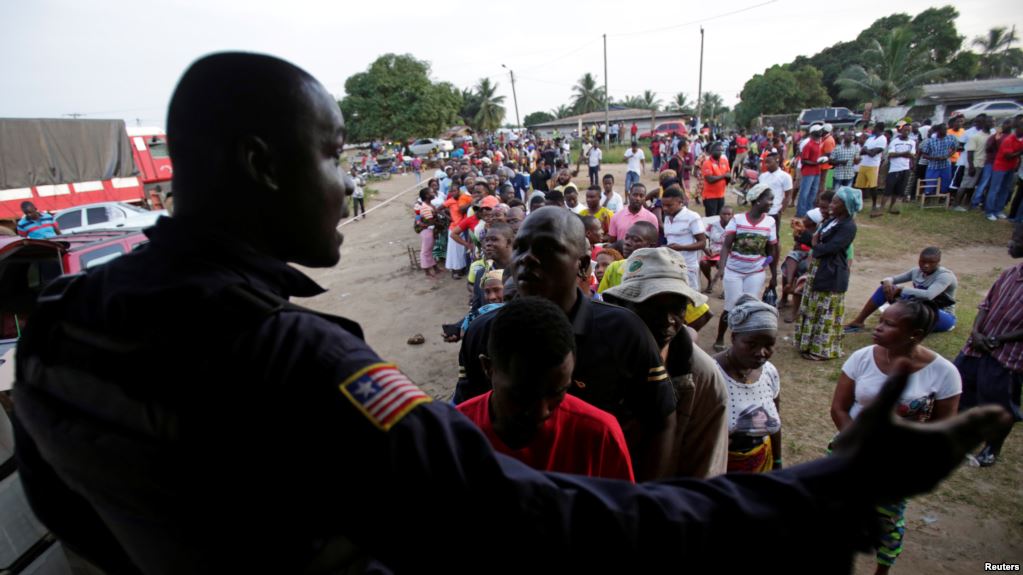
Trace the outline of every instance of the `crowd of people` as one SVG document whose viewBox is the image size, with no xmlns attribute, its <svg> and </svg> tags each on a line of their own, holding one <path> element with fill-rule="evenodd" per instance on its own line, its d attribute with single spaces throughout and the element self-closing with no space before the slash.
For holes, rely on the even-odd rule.
<svg viewBox="0 0 1023 575">
<path fill-rule="evenodd" d="M 873 348 L 849 356 L 831 410 L 840 432 L 831 443 L 832 456 L 794 466 L 783 465 L 779 397 L 786 375 L 770 364 L 778 333 L 779 311 L 755 293 L 735 297 L 728 313 L 731 346 L 711 357 L 694 343 L 697 321 L 707 322 L 707 295 L 691 284 L 687 252 L 720 244 L 719 272 L 778 253 L 767 211 L 774 197 L 760 185 L 745 195 L 756 211 L 739 230 L 739 213 L 705 233 L 690 225 L 685 182 L 667 176 L 654 200 L 638 183 L 626 192 L 630 205 L 610 209 L 613 182 L 582 209 L 569 171 L 531 173 L 525 188 L 505 190 L 499 162 L 452 161 L 421 190 L 415 224 L 424 235 L 422 269 L 436 276 L 439 255 L 460 280 L 471 277 L 476 315 L 458 325 L 460 374 L 452 405 L 430 396 L 369 346 L 357 322 L 293 304 L 290 297 L 310 298 L 326 291 L 298 268 L 338 265 L 352 183 L 339 168 L 347 130 L 335 98 L 307 72 L 278 58 L 250 53 L 216 53 L 193 62 L 176 86 L 167 115 L 177 211 L 148 230 L 146 247 L 48 285 L 18 344 L 13 414 L 19 476 L 33 511 L 64 546 L 109 573 L 333 572 L 610 571 L 781 569 L 804 564 L 824 573 L 849 572 L 853 553 L 874 538 L 888 566 L 901 548 L 901 501 L 934 488 L 982 440 L 992 463 L 1011 425 L 1006 410 L 988 405 L 953 417 L 958 405 L 1010 404 L 1009 382 L 1018 385 L 1023 346 L 1023 265 L 1006 270 L 989 292 L 954 372 L 921 344 L 939 317 L 929 303 L 885 283 L 885 297 L 899 298 L 883 311 Z M 840 186 L 810 241 L 811 269 L 821 244 L 837 250 L 861 198 Z M 599 218 L 600 208 L 632 218 L 613 240 Z M 752 528 L 761 553 L 735 553 L 736 534 Z M 1023 257 L 1023 225 L 1017 225 L 1009 252 Z M 892 415 L 920 422 L 950 417 L 946 425 L 909 425 Z M 893 517 L 882 535 L 875 530 L 878 511 Z M 592 272 L 594 256 L 604 261 L 600 284 Z M 153 369 L 152 357 L 178 357 Z M 635 218 L 652 207 L 664 217 Z"/>
<path fill-rule="evenodd" d="M 585 140 L 577 160 L 589 162 L 588 187 L 580 194 L 568 150 L 558 141 L 496 145 L 479 155 L 447 162 L 421 191 L 415 218 L 422 240 L 422 266 L 431 277 L 441 253 L 456 279 L 468 270 L 469 305 L 465 318 L 444 328 L 446 341 L 460 342 L 459 377 L 452 401 L 482 428 L 496 449 L 540 469 L 641 481 L 674 476 L 708 477 L 727 472 L 761 473 L 784 468 L 780 392 L 785 375 L 769 361 L 778 344 L 779 322 L 795 323 L 794 344 L 803 359 L 820 362 L 844 357 L 843 336 L 866 330 L 866 319 L 881 311 L 873 345 L 849 353 L 837 383 L 831 414 L 840 432 L 876 397 L 879 387 L 901 357 L 911 366 L 910 385 L 898 403 L 897 414 L 915 422 L 940 421 L 967 406 L 997 402 L 1020 418 L 1019 395 L 1023 359 L 1023 297 L 1011 302 L 1006 292 L 1018 293 L 1023 264 L 1006 273 L 980 307 L 997 313 L 982 314 L 955 364 L 922 344 L 927 335 L 955 328 L 957 276 L 941 264 L 941 248 L 927 247 L 916 268 L 882 279 L 857 316 L 846 323 L 845 296 L 849 288 L 857 222 L 866 191 L 875 201 L 870 215 L 897 214 L 896 201 L 911 194 L 914 161 L 928 161 L 925 182 L 941 170 L 931 195 L 956 184 L 970 190 L 972 171 L 957 182 L 940 162 L 944 126 L 938 125 L 917 152 L 912 124 L 899 123 L 894 139 L 881 123 L 865 135 L 814 124 L 804 134 L 747 136 L 743 130 L 729 138 L 675 135 L 652 142 L 656 184 L 645 183 L 646 153 L 635 140 L 625 148 L 626 179 L 620 190 L 612 174 L 599 175 L 601 144 Z M 900 555 L 905 530 L 904 499 L 877 509 L 885 531 L 876 540 L 878 573 L 885 573 Z M 717 291 L 724 300 L 711 356 L 693 342 L 714 316 L 707 299 Z M 1004 440 L 1001 436 L 970 457 L 979 467 L 994 464 Z M 793 249 L 783 257 L 779 249 L 785 210 L 792 208 Z M 1023 257 L 1023 224 L 1018 225 L 1009 249 L 1013 257 Z M 1018 159 L 1014 134 L 996 158 Z M 757 170 L 749 185 L 731 184 L 746 177 L 743 166 Z M 729 192 L 747 209 L 725 204 Z"/>
</svg>

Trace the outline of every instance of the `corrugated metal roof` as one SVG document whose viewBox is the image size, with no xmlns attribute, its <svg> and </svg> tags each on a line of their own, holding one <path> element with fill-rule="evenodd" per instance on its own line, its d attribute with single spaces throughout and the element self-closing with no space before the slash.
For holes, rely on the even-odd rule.
<svg viewBox="0 0 1023 575">
<path fill-rule="evenodd" d="M 549 128 L 565 126 L 576 126 L 581 119 L 582 124 L 603 123 L 605 116 L 604 110 L 572 116 L 538 124 L 531 126 L 532 129 L 543 128 Z M 609 110 L 608 117 L 611 122 L 638 120 L 648 120 L 651 116 L 651 111 L 647 109 L 640 109 L 628 108 L 628 109 Z M 658 120 L 668 120 L 686 118 L 691 116 L 677 112 L 658 111 L 656 115 Z"/>
<path fill-rule="evenodd" d="M 923 90 L 924 94 L 917 101 L 921 103 L 926 102 L 956 101 L 992 99 L 998 98 L 1007 99 L 1014 99 L 1023 98 L 1023 79 L 1017 78 L 998 78 L 994 79 L 967 81 L 924 85 Z"/>
</svg>

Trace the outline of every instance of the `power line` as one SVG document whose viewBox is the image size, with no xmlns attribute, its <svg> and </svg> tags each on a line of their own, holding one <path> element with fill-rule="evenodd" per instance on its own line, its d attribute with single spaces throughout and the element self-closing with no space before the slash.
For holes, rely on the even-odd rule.
<svg viewBox="0 0 1023 575">
<path fill-rule="evenodd" d="M 660 32 L 700 24 L 714 20 L 742 13 L 771 4 L 775 3 L 779 0 L 768 0 L 768 1 L 747 7 L 712 16 L 675 25 L 652 29 L 608 35 L 612 37 L 623 37 Z"/>
</svg>

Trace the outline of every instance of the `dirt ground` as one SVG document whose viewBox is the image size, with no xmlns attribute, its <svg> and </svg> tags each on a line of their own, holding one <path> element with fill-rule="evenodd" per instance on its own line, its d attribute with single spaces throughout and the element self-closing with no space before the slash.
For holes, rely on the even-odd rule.
<svg viewBox="0 0 1023 575">
<path fill-rule="evenodd" d="M 412 210 L 419 188 L 411 174 L 370 185 L 380 192 L 368 202 L 368 218 L 341 223 L 345 238 L 340 265 L 329 269 L 305 270 L 329 292 L 297 303 L 358 321 L 365 331 L 367 342 L 384 358 L 395 363 L 435 399 L 448 400 L 456 384 L 458 345 L 443 342 L 439 325 L 461 319 L 469 296 L 464 282 L 445 277 L 429 281 L 418 268 L 418 262 L 410 262 L 409 247 L 419 250 L 419 241 L 412 228 Z M 1018 428 L 1007 443 L 1001 464 L 985 469 L 963 467 L 935 493 L 912 500 L 908 508 L 905 552 L 893 572 L 926 575 L 982 572 L 984 562 L 1023 563 L 1023 463 L 1023 433 Z M 786 421 L 785 458 L 791 464 L 819 457 L 834 431 L 828 412 L 831 395 L 841 364 L 807 365 L 787 342 L 792 337 L 792 324 L 782 324 L 779 348 L 772 360 L 783 374 L 782 419 Z M 942 264 L 956 272 L 966 289 L 975 289 L 978 299 L 1000 270 L 1013 265 L 1004 248 L 976 246 L 945 251 Z M 847 301 L 847 319 L 857 312 L 882 277 L 904 271 L 915 265 L 915 253 L 886 259 L 862 259 L 855 262 Z M 716 331 L 716 320 L 701 331 L 700 346 L 709 351 Z M 872 557 L 864 555 L 857 564 L 856 573 L 873 573 Z M 624 165 L 611 165 L 603 170 L 615 174 L 619 189 L 624 179 Z M 425 335 L 426 343 L 418 346 L 408 345 L 405 340 L 417 333 Z M 969 326 L 961 324 L 950 337 L 965 339 Z M 870 342 L 866 339 L 847 343 L 847 353 Z M 711 309 L 718 314 L 723 300 L 711 296 Z M 575 180 L 583 189 L 585 176 Z M 644 182 L 653 180 L 649 169 Z"/>
</svg>

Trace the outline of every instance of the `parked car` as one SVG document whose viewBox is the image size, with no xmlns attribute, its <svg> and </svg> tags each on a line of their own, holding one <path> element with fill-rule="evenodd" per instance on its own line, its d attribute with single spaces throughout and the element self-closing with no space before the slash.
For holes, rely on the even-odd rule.
<svg viewBox="0 0 1023 575">
<path fill-rule="evenodd" d="M 962 113 L 967 121 L 971 120 L 982 113 L 986 114 L 990 118 L 994 120 L 1002 120 L 1016 116 L 1018 114 L 1023 114 L 1023 105 L 1014 101 L 1006 100 L 989 101 L 981 102 L 968 107 L 954 111 L 953 114 Z"/>
<path fill-rule="evenodd" d="M 0 236 L 0 357 L 6 357 L 14 347 L 25 323 L 34 310 L 39 293 L 48 282 L 63 274 L 71 274 L 93 268 L 140 247 L 148 242 L 148 238 L 138 229 L 126 230 L 89 231 L 81 233 L 61 235 L 54 238 L 42 240 L 30 239 L 14 236 Z M 0 390 L 10 389 L 10 381 L 0 378 Z"/>
<path fill-rule="evenodd" d="M 658 124 L 654 130 L 643 132 L 637 135 L 639 139 L 649 139 L 655 136 L 667 136 L 673 133 L 680 134 L 684 134 L 688 133 L 688 127 L 684 122 L 678 121 L 680 122 L 669 122 Z"/>
<path fill-rule="evenodd" d="M 154 225 L 160 216 L 169 215 L 166 210 L 149 211 L 124 202 L 102 202 L 91 204 L 85 204 L 61 210 L 53 214 L 57 224 L 62 232 L 73 232 L 77 233 L 92 230 L 103 230 L 127 228 L 146 228 Z"/>
<path fill-rule="evenodd" d="M 425 156 L 435 149 L 439 152 L 451 152 L 454 148 L 452 141 L 435 138 L 425 138 L 414 141 L 409 147 L 412 153 L 417 156 Z"/>
<path fill-rule="evenodd" d="M 844 107 L 829 107 L 827 108 L 821 108 L 805 109 L 801 111 L 798 120 L 800 129 L 805 129 L 814 123 L 826 123 L 830 124 L 834 127 L 852 127 L 862 120 L 861 116 Z"/>
</svg>

